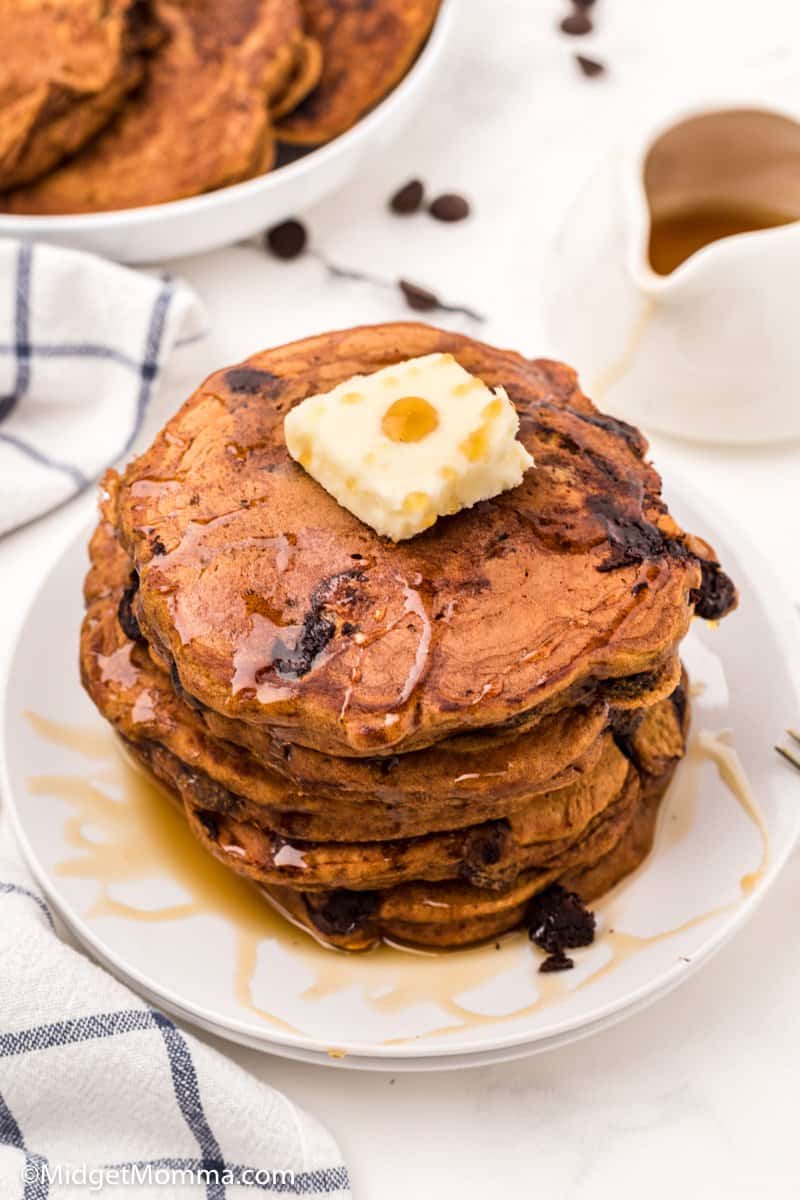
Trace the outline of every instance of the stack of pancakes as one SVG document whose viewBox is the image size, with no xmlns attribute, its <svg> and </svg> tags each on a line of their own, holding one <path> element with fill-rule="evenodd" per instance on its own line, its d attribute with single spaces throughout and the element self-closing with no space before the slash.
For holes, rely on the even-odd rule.
<svg viewBox="0 0 800 1200">
<path fill-rule="evenodd" d="M 514 354 L 420 324 L 396 324 L 332 333 L 269 351 L 210 377 L 123 475 L 107 475 L 100 524 L 92 539 L 81 650 L 83 680 L 97 707 L 182 806 L 193 834 L 219 859 L 260 886 L 280 908 L 327 943 L 360 950 L 383 936 L 429 946 L 456 946 L 496 935 L 523 922 L 530 898 L 557 881 L 591 900 L 639 864 L 650 846 L 658 804 L 685 746 L 689 702 L 677 652 L 694 614 L 716 620 L 736 605 L 735 589 L 706 543 L 682 530 L 668 512 L 639 431 L 594 409 L 567 366 Z M 520 438 L 536 460 L 519 487 L 445 519 L 409 542 L 390 544 L 342 508 L 287 454 L 282 421 L 291 405 L 354 376 L 437 351 L 448 354 L 491 387 L 503 385 L 520 415 Z"/>
<path fill-rule="evenodd" d="M 0 26 L 12 51 L 0 66 L 0 175 L 1 209 L 17 213 L 57 214 L 123 209 L 166 202 L 233 184 L 268 171 L 275 163 L 277 142 L 308 148 L 327 141 L 348 129 L 401 80 L 423 44 L 438 11 L 437 0 L 198 0 L 0 0 Z"/>
</svg>

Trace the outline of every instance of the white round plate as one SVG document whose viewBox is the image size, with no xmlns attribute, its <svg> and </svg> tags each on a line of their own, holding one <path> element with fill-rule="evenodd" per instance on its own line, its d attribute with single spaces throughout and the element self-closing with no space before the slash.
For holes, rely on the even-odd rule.
<svg viewBox="0 0 800 1200">
<path fill-rule="evenodd" d="M 359 1068 L 420 1070 L 483 1064 L 548 1049 L 602 1029 L 671 990 L 720 947 L 758 903 L 784 863 L 800 832 L 797 777 L 772 749 L 786 724 L 797 719 L 795 619 L 761 562 L 721 520 L 708 523 L 708 504 L 693 500 L 684 485 L 664 488 L 680 521 L 713 543 L 742 591 L 740 610 L 715 629 L 696 621 L 684 650 L 694 692 L 691 748 L 664 802 L 654 852 L 637 872 L 597 905 L 598 935 L 593 946 L 574 952 L 575 970 L 545 977 L 537 971 L 541 956 L 520 933 L 493 946 L 440 955 L 419 955 L 388 949 L 360 956 L 326 950 L 273 914 L 256 891 L 211 860 L 185 830 L 180 815 L 124 761 L 112 736 L 81 689 L 75 667 L 86 537 L 82 537 L 58 560 L 29 609 L 10 668 L 2 724 L 3 789 L 25 857 L 48 898 L 80 942 L 99 960 L 162 1008 L 221 1036 L 288 1057 Z M 765 829 L 743 801 L 744 779 Z"/>
<path fill-rule="evenodd" d="M 152 206 L 108 212 L 57 216 L 19 216 L 0 212 L 0 235 L 52 243 L 97 253 L 124 263 L 146 263 L 200 253 L 246 238 L 310 206 L 337 188 L 383 150 L 386 145 L 419 108 L 439 67 L 454 17 L 455 0 L 443 0 L 428 40 L 409 72 L 390 94 L 346 133 L 297 160 L 251 180 L 194 197 Z"/>
</svg>

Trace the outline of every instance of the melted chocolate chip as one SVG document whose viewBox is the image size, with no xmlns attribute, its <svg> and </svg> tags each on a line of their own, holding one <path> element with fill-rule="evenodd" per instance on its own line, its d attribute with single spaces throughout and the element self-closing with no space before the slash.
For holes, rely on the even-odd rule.
<svg viewBox="0 0 800 1200">
<path fill-rule="evenodd" d="M 255 677 L 257 683 L 262 683 L 273 666 L 280 675 L 298 678 L 308 673 L 317 657 L 336 633 L 335 623 L 317 609 L 311 608 L 304 616 L 299 638 L 294 649 L 289 649 L 278 639 L 275 644 L 275 655 L 272 662 L 268 668 L 257 671 Z"/>
<path fill-rule="evenodd" d="M 561 951 L 548 956 L 542 962 L 539 967 L 539 973 L 552 973 L 572 969 L 574 966 L 574 960 Z"/>
<path fill-rule="evenodd" d="M 207 834 L 212 840 L 216 841 L 219 834 L 219 826 L 214 816 L 210 813 L 204 811 L 200 811 L 196 814 L 200 823 L 203 827 Z"/>
<path fill-rule="evenodd" d="M 161 556 L 167 553 L 165 544 L 159 536 L 156 536 L 152 541 L 150 545 L 151 553 L 153 557 Z"/>
<path fill-rule="evenodd" d="M 685 688 L 680 683 L 670 697 L 681 731 L 685 726 L 688 702 Z"/>
<path fill-rule="evenodd" d="M 306 892 L 304 897 L 307 908 L 312 921 L 321 932 L 328 935 L 348 935 L 363 925 L 375 912 L 378 906 L 379 894 L 374 891 L 355 891 L 347 889 L 337 889 L 321 896 Z"/>
<path fill-rule="evenodd" d="M 122 594 L 118 607 L 118 621 L 123 633 L 132 641 L 141 641 L 142 635 L 138 621 L 133 611 L 133 600 L 139 588 L 139 575 L 135 572 L 131 575 L 129 584 Z"/>
<path fill-rule="evenodd" d="M 407 215 L 418 211 L 424 200 L 424 187 L 420 180 L 415 179 L 410 181 L 393 194 L 389 202 L 390 210 L 399 215 Z"/>
<path fill-rule="evenodd" d="M 721 569 L 718 563 L 699 560 L 701 570 L 701 584 L 699 588 L 692 591 L 690 598 L 695 606 L 695 613 L 702 618 L 708 620 L 719 620 L 735 607 L 737 597 L 735 585 L 728 575 Z"/>
<path fill-rule="evenodd" d="M 563 955 L 566 949 L 587 946 L 594 941 L 596 923 L 594 914 L 586 907 L 580 897 L 557 884 L 553 884 L 534 897 L 529 906 L 526 920 L 529 926 L 529 938 L 549 955 L 554 956 Z"/>
<path fill-rule="evenodd" d="M 634 426 L 620 419 L 601 413 L 588 413 L 575 409 L 571 409 L 572 414 L 584 422 L 622 439 L 638 457 L 643 457 L 647 449 L 647 442 L 640 430 Z"/>
<path fill-rule="evenodd" d="M 234 813 L 241 809 L 241 800 L 221 784 L 211 778 L 203 772 L 187 769 L 182 774 L 191 788 L 192 799 L 198 804 L 202 805 L 203 809 L 222 814 Z"/>
<path fill-rule="evenodd" d="M 351 586 L 346 587 L 340 598 L 335 595 L 343 583 L 350 584 L 364 579 L 364 572 L 359 567 L 333 575 L 321 582 L 312 594 L 309 608 L 304 616 L 299 637 L 293 650 L 285 647 L 280 641 L 276 642 L 272 663 L 256 672 L 256 682 L 261 684 L 273 668 L 279 675 L 300 678 L 310 671 L 317 657 L 335 635 L 337 625 L 324 611 L 326 605 L 337 599 L 350 603 L 356 599 L 355 589 Z"/>
<path fill-rule="evenodd" d="M 269 372 L 245 366 L 232 368 L 225 373 L 225 382 L 230 391 L 236 394 L 259 395 L 257 394 L 273 395 L 283 382 L 280 378 Z"/>
<path fill-rule="evenodd" d="M 587 507 L 603 523 L 610 546 L 608 558 L 597 568 L 600 572 L 608 572 L 648 560 L 657 560 L 669 556 L 679 559 L 688 558 L 688 551 L 681 541 L 665 536 L 656 526 L 642 517 L 629 516 L 619 511 L 612 499 L 602 495 L 588 497 Z"/>
</svg>

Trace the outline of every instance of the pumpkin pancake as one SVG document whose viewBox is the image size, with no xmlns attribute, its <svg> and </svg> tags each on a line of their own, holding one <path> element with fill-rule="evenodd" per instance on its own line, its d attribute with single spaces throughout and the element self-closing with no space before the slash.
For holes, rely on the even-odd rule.
<svg viewBox="0 0 800 1200">
<path fill-rule="evenodd" d="M 107 129 L 74 158 L 35 183 L 6 195 L 2 205 L 10 212 L 54 214 L 123 209 L 175 200 L 235 183 L 268 169 L 273 157 L 273 139 L 268 108 L 272 96 L 286 78 L 303 34 L 297 0 L 227 0 L 223 17 L 213 0 L 153 0 L 153 10 L 168 36 L 153 56 L 146 82 Z"/>
<path fill-rule="evenodd" d="M 603 752 L 596 766 L 581 779 L 555 793 L 534 798 L 509 817 L 451 832 L 391 841 L 353 842 L 289 841 L 238 813 L 207 808 L 205 788 L 198 786 L 199 773 L 153 743 L 127 743 L 132 752 L 182 800 L 192 831 L 216 857 L 237 872 L 259 883 L 301 888 L 304 892 L 344 888 L 359 890 L 391 887 L 403 883 L 461 879 L 486 889 L 503 890 L 524 871 L 580 863 L 589 837 L 594 845 L 601 829 L 605 838 L 613 826 L 609 814 L 617 811 L 630 772 L 628 762 L 608 734 L 604 740 Z"/>
<path fill-rule="evenodd" d="M 348 129 L 391 90 L 405 75 L 429 33 L 441 0 L 303 0 L 302 6 L 306 31 L 322 48 L 322 70 L 318 85 L 277 125 L 278 140 L 299 145 L 313 145 L 328 141 Z"/>
<path fill-rule="evenodd" d="M 317 84 L 322 73 L 323 63 L 322 47 L 314 38 L 304 37 L 298 45 L 295 60 L 280 89 L 272 98 L 270 104 L 270 114 L 274 121 L 294 110 L 297 106 Z"/>
<path fill-rule="evenodd" d="M 113 488 L 119 537 L 139 583 L 132 605 L 141 631 L 184 695 L 220 715 L 302 746 L 341 756 L 391 755 L 423 748 L 458 733 L 532 719 L 659 672 L 675 673 L 677 648 L 694 614 L 718 618 L 735 605 L 736 594 L 707 543 L 680 530 L 661 498 L 659 476 L 645 458 L 647 443 L 637 430 L 599 412 L 581 392 L 572 369 L 546 360 L 533 360 L 421 324 L 394 324 L 327 334 L 262 353 L 207 380 Z M 291 406 L 352 376 L 434 352 L 449 353 L 491 387 L 504 385 L 520 416 L 520 438 L 536 460 L 519 487 L 438 522 L 429 531 L 402 544 L 387 543 L 345 510 L 289 457 L 283 438 L 283 417 Z"/>
<path fill-rule="evenodd" d="M 0 0 L 0 26 L 7 51 L 0 62 L 0 191 L 37 179 L 66 157 L 76 152 L 112 118 L 127 96 L 143 79 L 146 61 L 144 52 L 159 40 L 159 32 L 149 13 L 149 5 L 135 0 Z"/>
<path fill-rule="evenodd" d="M 595 840 L 584 842 L 584 863 L 564 869 L 556 865 L 523 873 L 502 893 L 463 882 L 408 884 L 381 891 L 338 890 L 327 894 L 301 892 L 272 885 L 263 888 L 266 896 L 291 919 L 325 942 L 350 951 L 368 949 L 382 937 L 430 947 L 453 948 L 495 937 L 523 924 L 531 897 L 557 881 L 589 902 L 597 899 L 638 867 L 651 850 L 659 806 L 685 748 L 690 713 L 684 687 L 669 705 L 649 709 L 630 745 L 635 758 L 631 765 L 625 793 L 614 810 L 610 810 L 605 834 L 595 830 Z M 650 774 L 646 769 L 656 743 L 660 774 Z M 668 761 L 663 756 L 666 728 L 676 755 Z"/>
<path fill-rule="evenodd" d="M 260 762 L 230 739 L 213 736 L 202 714 L 177 695 L 167 674 L 155 667 L 142 639 L 132 640 L 129 607 L 129 563 L 107 519 L 95 531 L 90 548 L 92 567 L 86 581 L 87 614 L 82 628 L 80 658 L 83 682 L 99 709 L 125 739 L 159 745 L 187 767 L 200 806 L 263 826 L 284 837 L 331 841 L 378 841 L 463 827 L 524 810 L 531 798 L 581 780 L 596 764 L 604 747 L 601 736 L 608 723 L 608 707 L 602 702 L 553 714 L 518 736 L 455 737 L 426 750 L 392 758 L 337 759 L 300 747 L 277 743 L 266 763 Z M 558 836 L 563 814 L 553 802 L 537 809 L 556 832 L 540 836 Z M 238 722 L 228 722 L 228 734 L 244 727 Z"/>
</svg>

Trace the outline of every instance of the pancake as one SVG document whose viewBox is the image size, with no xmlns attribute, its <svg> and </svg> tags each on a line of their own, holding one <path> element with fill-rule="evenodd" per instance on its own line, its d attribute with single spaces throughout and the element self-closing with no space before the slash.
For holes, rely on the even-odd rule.
<svg viewBox="0 0 800 1200">
<path fill-rule="evenodd" d="M 314 38 L 304 37 L 298 45 L 295 60 L 285 80 L 277 93 L 273 95 L 270 104 L 270 113 L 273 121 L 293 111 L 298 105 L 318 83 L 323 70 L 323 58 L 321 45 Z"/>
<path fill-rule="evenodd" d="M 191 769 L 195 789 L 202 789 L 201 806 L 262 824 L 285 837 L 332 841 L 378 841 L 462 827 L 517 811 L 533 796 L 554 791 L 580 779 L 594 767 L 602 751 L 602 734 L 609 721 L 608 705 L 601 703 L 555 713 L 518 736 L 458 736 L 427 750 L 387 759 L 338 759 L 278 742 L 266 762 L 258 761 L 228 737 L 216 737 L 208 729 L 205 717 L 176 694 L 168 675 L 156 668 L 144 642 L 129 639 L 118 619 L 129 579 L 129 564 L 107 519 L 95 531 L 90 547 L 92 566 L 86 581 L 87 612 L 81 635 L 80 659 L 83 683 L 101 712 L 127 740 L 159 744 Z"/>
<path fill-rule="evenodd" d="M 577 892 L 585 902 L 595 901 L 639 866 L 651 850 L 659 807 L 685 746 L 690 712 L 684 689 L 670 706 L 648 711 L 631 743 L 637 757 L 631 764 L 627 788 L 635 793 L 633 804 L 620 803 L 611 836 L 599 837 L 592 847 L 584 846 L 584 863 L 564 870 L 555 865 L 522 873 L 511 886 L 500 892 L 463 883 L 408 884 L 383 891 L 340 890 L 326 894 L 303 892 L 271 885 L 263 889 L 266 896 L 293 921 L 320 940 L 344 950 L 366 950 L 382 938 L 422 946 L 453 948 L 493 938 L 524 923 L 530 899 L 556 881 Z M 672 728 L 677 755 L 668 762 L 661 760 L 661 774 L 650 775 L 645 768 L 651 752 L 653 737 L 663 747 L 664 727 Z M 655 735 L 652 722 L 657 721 L 660 731 Z"/>
<path fill-rule="evenodd" d="M 428 35 L 438 10 L 440 0 L 303 0 L 303 13 L 306 30 L 322 47 L 322 71 L 318 86 L 276 127 L 280 141 L 301 145 L 312 145 L 325 142 L 345 131 L 389 92 L 405 75 Z"/>
<path fill-rule="evenodd" d="M 119 481 L 109 478 L 119 536 L 139 584 L 132 604 L 141 631 L 184 695 L 222 717 L 244 723 L 295 744 L 338 756 L 381 756 L 421 749 L 458 733 L 539 718 L 547 712 L 597 698 L 598 687 L 628 686 L 631 679 L 677 678 L 677 650 L 693 614 L 717 618 L 736 605 L 736 592 L 707 543 L 680 530 L 661 498 L 659 476 L 645 458 L 647 444 L 638 430 L 600 413 L 581 392 L 572 369 L 546 360 L 535 361 L 421 324 L 395 324 L 329 334 L 268 351 L 209 378 Z M 520 437 L 537 462 L 519 487 L 449 518 L 404 544 L 387 543 L 340 506 L 287 455 L 282 417 L 293 404 L 352 376 L 433 352 L 450 353 L 491 387 L 503 384 L 520 414 Z"/>
<path fill-rule="evenodd" d="M 146 65 L 145 51 L 157 42 L 159 33 L 149 14 L 149 4 L 133 0 L 0 0 L 0 25 L 7 50 L 0 63 L 0 191 L 33 181 L 79 149 L 113 117 L 128 94 L 141 82 Z"/>
<path fill-rule="evenodd" d="M 192 831 L 211 853 L 237 872 L 257 882 L 320 891 L 337 888 L 360 889 L 387 888 L 406 882 L 462 879 L 491 890 L 500 890 L 532 867 L 544 869 L 555 863 L 564 866 L 582 862 L 584 845 L 591 838 L 593 844 L 615 826 L 608 814 L 621 812 L 620 797 L 633 795 L 625 790 L 630 770 L 628 761 L 607 734 L 597 766 L 581 779 L 557 792 L 536 797 L 507 818 L 454 831 L 400 840 L 361 842 L 289 841 L 238 812 L 211 810 L 204 804 L 205 790 L 197 787 L 199 773 L 153 743 L 128 743 L 129 749 L 164 783 L 181 798 Z"/>
<path fill-rule="evenodd" d="M 227 0 L 223 15 L 214 0 L 153 0 L 154 12 L 169 35 L 153 56 L 146 82 L 107 129 L 75 157 L 34 184 L 10 192 L 1 203 L 9 212 L 53 214 L 113 210 L 156 204 L 209 191 L 250 178 L 271 166 L 274 150 L 268 105 L 294 62 L 303 31 L 297 0 Z"/>
</svg>

